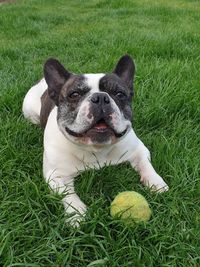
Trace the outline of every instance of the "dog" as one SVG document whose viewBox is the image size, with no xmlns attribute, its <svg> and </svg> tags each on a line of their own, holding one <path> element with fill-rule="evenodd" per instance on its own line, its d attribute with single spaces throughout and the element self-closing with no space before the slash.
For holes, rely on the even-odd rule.
<svg viewBox="0 0 200 267">
<path fill-rule="evenodd" d="M 68 192 L 62 199 L 66 213 L 71 215 L 69 221 L 73 226 L 78 226 L 86 211 L 86 206 L 75 192 L 74 187 L 74 179 L 80 170 L 85 170 L 86 167 L 93 168 L 99 168 L 108 164 L 117 164 L 128 161 L 135 170 L 139 172 L 141 182 L 152 189 L 161 192 L 168 190 L 168 186 L 160 176 L 155 171 L 150 161 L 150 152 L 136 135 L 132 126 L 132 110 L 131 105 L 133 96 L 135 67 L 134 61 L 129 55 L 125 55 L 120 58 L 113 71 L 109 73 L 87 74 L 75 74 L 70 72 L 57 60 L 52 58 L 48 59 L 44 65 L 44 78 L 41 80 L 28 91 L 24 99 L 22 108 L 24 116 L 32 122 L 36 124 L 40 124 L 44 129 L 44 140 L 43 171 L 44 177 L 52 190 L 62 194 Z"/>
</svg>

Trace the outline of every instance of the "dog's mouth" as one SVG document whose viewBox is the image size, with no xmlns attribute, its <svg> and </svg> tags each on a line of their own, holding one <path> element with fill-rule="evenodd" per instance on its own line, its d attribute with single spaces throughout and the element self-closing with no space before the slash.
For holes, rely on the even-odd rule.
<svg viewBox="0 0 200 267">
<path fill-rule="evenodd" d="M 100 119 L 96 124 L 95 123 L 91 129 L 93 129 L 97 132 L 102 133 L 108 130 L 109 128 L 110 130 L 110 126 L 106 123 L 104 119 Z"/>
<path fill-rule="evenodd" d="M 104 119 L 100 119 L 98 122 L 93 125 L 92 126 L 91 128 L 86 131 L 82 133 L 77 133 L 71 130 L 67 127 L 65 127 L 66 132 L 71 135 L 75 137 L 79 137 L 79 138 L 88 136 L 92 133 L 100 134 L 104 134 L 109 133 L 110 135 L 114 135 L 117 138 L 119 138 L 123 136 L 127 131 L 128 127 L 122 132 L 121 133 L 117 133 L 114 129 L 109 126 Z"/>
</svg>

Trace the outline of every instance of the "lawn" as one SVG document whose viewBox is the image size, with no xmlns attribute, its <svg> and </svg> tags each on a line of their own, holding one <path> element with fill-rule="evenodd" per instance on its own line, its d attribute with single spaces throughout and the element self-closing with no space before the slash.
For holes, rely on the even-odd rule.
<svg viewBox="0 0 200 267">
<path fill-rule="evenodd" d="M 200 96 L 200 2 L 184 0 L 133 0 L 92 0 L 88 1 L 74 0 L 18 0 L 0 5 L 0 185 L 0 267 L 16 266 L 95 267 L 149 267 L 200 266 Z M 59 196 L 51 193 L 42 176 L 42 145 L 43 133 L 40 128 L 29 123 L 22 116 L 21 108 L 24 95 L 31 86 L 42 77 L 43 64 L 48 57 L 56 57 L 71 71 L 79 73 L 111 72 L 119 57 L 126 53 L 133 55 L 137 69 L 135 80 L 135 95 L 133 103 L 133 126 L 137 134 L 151 151 L 153 163 L 156 169 L 169 185 L 170 189 L 167 193 L 161 194 L 153 193 L 139 184 L 139 175 L 127 164 L 116 166 L 107 166 L 100 170 L 88 170 L 80 174 L 76 181 L 76 190 L 89 208 L 86 219 L 79 229 L 73 229 L 65 223 L 64 212 Z M 148 201 L 152 210 L 152 216 L 149 222 L 130 228 L 109 216 L 109 206 L 116 193 L 127 190 L 134 190 L 144 195 Z"/>
</svg>

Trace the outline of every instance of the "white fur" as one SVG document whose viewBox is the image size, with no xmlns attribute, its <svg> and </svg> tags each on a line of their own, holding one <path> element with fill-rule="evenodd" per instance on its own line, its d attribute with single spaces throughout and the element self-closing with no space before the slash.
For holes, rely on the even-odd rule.
<svg viewBox="0 0 200 267">
<path fill-rule="evenodd" d="M 57 107 L 55 107 L 50 114 L 47 123 L 44 133 L 44 146 L 43 169 L 44 177 L 54 191 L 61 193 L 65 192 L 67 193 L 63 200 L 64 207 L 67 213 L 76 213 L 71 217 L 70 221 L 73 225 L 77 226 L 82 218 L 87 208 L 74 191 L 74 178 L 79 170 L 85 170 L 86 167 L 99 168 L 107 164 L 117 164 L 122 162 L 129 161 L 133 167 L 138 171 L 141 177 L 141 182 L 155 190 L 160 191 L 168 190 L 168 187 L 164 181 L 156 172 L 150 162 L 150 154 L 148 150 L 144 145 L 137 137 L 133 129 L 131 129 L 125 137 L 115 144 L 101 147 L 82 145 L 77 145 L 67 139 L 60 130 L 57 123 Z M 46 83 L 43 79 L 36 85 L 31 88 L 24 99 L 23 108 L 24 116 L 29 119 L 34 123 L 38 123 L 41 105 L 40 98 L 44 91 L 47 87 Z M 90 74 L 85 76 L 88 77 L 88 82 L 95 92 L 98 87 L 98 81 L 104 74 Z"/>
<path fill-rule="evenodd" d="M 86 82 L 89 87 L 93 89 L 89 92 L 92 93 L 99 92 L 99 82 L 102 77 L 106 75 L 102 73 L 97 73 L 99 74 L 84 74 L 85 79 L 86 77 Z"/>
<path fill-rule="evenodd" d="M 37 124 L 41 123 L 40 122 L 40 117 L 41 101 L 41 97 L 44 92 L 47 88 L 48 87 L 44 78 L 37 83 L 37 84 L 30 88 L 30 89 L 26 95 L 23 102 L 22 110 L 25 118 L 29 119 L 32 123 Z"/>
</svg>

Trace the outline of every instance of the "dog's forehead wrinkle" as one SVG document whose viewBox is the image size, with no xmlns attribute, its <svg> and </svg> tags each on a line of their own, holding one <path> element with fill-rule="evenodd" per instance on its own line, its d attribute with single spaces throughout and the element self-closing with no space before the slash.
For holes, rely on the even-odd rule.
<svg viewBox="0 0 200 267">
<path fill-rule="evenodd" d="M 78 89 L 82 90 L 86 88 L 87 86 L 84 76 L 81 75 L 80 77 L 76 79 L 74 83 L 74 87 L 76 87 Z"/>
<path fill-rule="evenodd" d="M 66 82 L 63 87 L 61 92 L 64 96 L 70 89 L 76 88 L 81 89 L 85 87 L 85 79 L 83 75 L 79 75 L 73 74 Z"/>
<path fill-rule="evenodd" d="M 106 74 L 105 76 L 100 79 L 100 82 L 99 86 L 101 91 L 108 90 L 124 90 L 126 91 L 127 89 L 125 83 L 118 77 L 114 74 Z"/>
</svg>

